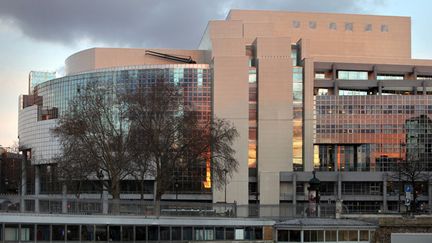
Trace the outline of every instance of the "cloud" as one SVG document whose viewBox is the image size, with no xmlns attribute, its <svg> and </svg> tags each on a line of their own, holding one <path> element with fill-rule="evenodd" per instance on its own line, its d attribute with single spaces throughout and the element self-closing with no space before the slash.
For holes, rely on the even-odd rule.
<svg viewBox="0 0 432 243">
<path fill-rule="evenodd" d="M 40 0 L 36 1 L 15 0 L 11 1 L 0 1 L 0 23 L 8 23 L 13 25 L 25 35 L 36 40 L 60 43 L 69 46 L 77 45 L 81 40 L 89 40 L 93 43 L 112 46 L 151 47 L 190 48 L 196 48 L 209 19 L 224 19 L 230 8 L 241 9 L 267 9 L 301 11 L 343 12 L 354 13 L 363 13 L 371 10 L 376 6 L 385 4 L 384 0 L 370 0 L 366 1 L 350 0 L 220 0 L 166 0 L 162 1 L 148 0 L 125 0 L 121 1 L 113 0 Z"/>
</svg>

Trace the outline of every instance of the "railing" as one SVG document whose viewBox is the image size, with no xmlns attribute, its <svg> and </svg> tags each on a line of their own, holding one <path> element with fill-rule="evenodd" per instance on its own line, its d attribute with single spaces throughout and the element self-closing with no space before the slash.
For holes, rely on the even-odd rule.
<svg viewBox="0 0 432 243">
<path fill-rule="evenodd" d="M 334 202 L 324 203 L 322 202 L 318 205 L 312 205 L 306 202 L 299 202 L 295 204 L 289 203 L 282 203 L 278 205 L 264 205 L 258 204 L 238 205 L 234 203 L 215 203 L 195 202 L 165 201 L 157 202 L 145 200 L 128 200 L 96 199 L 81 199 L 61 197 L 61 195 L 45 196 L 26 196 L 22 197 L 15 195 L 4 195 L 0 197 L 0 212 L 28 213 L 49 214 L 100 215 L 123 215 L 146 216 L 200 217 L 227 217 L 250 218 L 262 218 L 281 219 L 310 217 L 333 218 L 336 216 L 336 205 Z M 375 214 L 396 213 L 398 212 L 382 211 L 375 203 L 372 207 L 365 207 L 365 205 L 342 205 L 340 211 L 342 215 L 359 214 Z"/>
</svg>

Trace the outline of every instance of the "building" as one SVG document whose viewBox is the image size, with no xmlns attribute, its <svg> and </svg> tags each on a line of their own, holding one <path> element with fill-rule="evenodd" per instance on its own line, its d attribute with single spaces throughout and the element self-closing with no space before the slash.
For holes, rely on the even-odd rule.
<svg viewBox="0 0 432 243">
<path fill-rule="evenodd" d="M 204 115 L 213 115 L 233 121 L 240 135 L 234 145 L 240 168 L 224 189 L 208 191 L 196 184 L 190 187 L 200 194 L 181 193 L 180 200 L 187 200 L 237 203 L 242 206 L 253 205 L 294 205 L 307 202 L 308 182 L 314 170 L 321 181 L 321 200 L 331 205 L 342 200 L 345 209 L 351 212 L 376 212 L 399 211 L 403 185 L 394 178 L 392 170 L 397 162 L 408 158 L 407 153 L 417 146 L 430 151 L 429 137 L 431 132 L 429 122 L 420 123 L 423 139 L 414 145 L 410 139 L 415 133 L 407 128 L 420 117 L 427 117 L 428 122 L 432 113 L 432 60 L 411 59 L 411 25 L 409 17 L 402 17 L 270 11 L 232 10 L 225 20 L 210 21 L 196 50 L 94 48 L 73 54 L 66 61 L 66 76 L 38 83 L 30 94 L 21 98 L 19 116 L 19 131 L 20 147 L 35 168 L 35 195 L 44 191 L 42 172 L 49 173 L 51 160 L 59 151 L 58 142 L 48 133 L 66 108 L 67 103 L 87 81 L 119 84 L 151 81 L 157 75 L 164 75 L 173 82 L 182 82 L 188 85 L 188 94 Z M 432 191 L 431 180 L 424 180 L 418 199 L 423 205 L 432 205 Z M 173 199 L 174 195 L 164 195 L 165 200 Z M 152 199 L 151 191 L 145 198 Z M 429 152 L 420 154 L 429 158 Z"/>
</svg>

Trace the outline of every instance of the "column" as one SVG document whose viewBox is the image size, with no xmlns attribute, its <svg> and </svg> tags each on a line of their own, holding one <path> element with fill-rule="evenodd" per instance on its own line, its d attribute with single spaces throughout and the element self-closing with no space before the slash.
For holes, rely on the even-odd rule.
<svg viewBox="0 0 432 243">
<path fill-rule="evenodd" d="M 428 185 L 428 198 L 429 212 L 432 213 L 432 178 L 429 178 Z"/>
<path fill-rule="evenodd" d="M 387 212 L 388 208 L 387 201 L 387 175 L 385 172 L 383 175 L 383 212 Z"/>
<path fill-rule="evenodd" d="M 338 174 L 338 179 L 337 184 L 338 182 L 337 200 L 341 200 L 342 198 L 342 175 L 340 171 Z"/>
<path fill-rule="evenodd" d="M 63 184 L 62 187 L 62 213 L 67 213 L 67 188 L 66 184 Z"/>
<path fill-rule="evenodd" d="M 20 191 L 21 195 L 20 202 L 20 211 L 21 213 L 25 212 L 25 202 L 24 198 L 26 194 L 27 190 L 27 178 L 26 167 L 26 163 L 27 159 L 25 158 L 23 158 L 21 162 L 21 186 Z"/>
<path fill-rule="evenodd" d="M 295 216 L 296 216 L 296 207 L 297 201 L 296 203 L 297 199 L 296 194 L 297 178 L 297 174 L 294 172 L 292 176 L 292 185 L 293 189 L 292 200 L 293 210 L 291 211 L 293 211 L 292 215 Z"/>
<path fill-rule="evenodd" d="M 338 161 L 337 159 L 338 153 L 337 149 L 338 151 L 338 145 L 336 144 L 334 145 L 333 146 L 333 156 L 334 162 L 333 160 L 334 164 L 334 171 L 338 171 L 339 170 L 338 165 Z"/>
<path fill-rule="evenodd" d="M 35 169 L 35 182 L 34 188 L 35 186 L 34 196 L 35 194 L 34 209 L 35 213 L 39 213 L 40 209 L 39 203 L 40 187 L 40 167 L 39 165 L 35 165 L 34 169 Z"/>
</svg>

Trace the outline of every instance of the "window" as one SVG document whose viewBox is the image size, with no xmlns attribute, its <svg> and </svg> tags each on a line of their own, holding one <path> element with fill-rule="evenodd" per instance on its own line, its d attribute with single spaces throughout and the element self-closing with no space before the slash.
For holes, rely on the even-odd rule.
<svg viewBox="0 0 432 243">
<path fill-rule="evenodd" d="M 134 233 L 133 226 L 122 226 L 122 240 L 123 242 L 128 241 L 134 241 L 133 234 Z"/>
<path fill-rule="evenodd" d="M 336 231 L 334 230 L 327 230 L 329 231 L 325 231 L 325 240 L 326 242 L 333 241 L 335 242 L 337 239 L 336 235 Z"/>
<path fill-rule="evenodd" d="M 389 28 L 388 25 L 384 24 L 382 24 L 381 27 L 381 32 L 389 32 Z"/>
<path fill-rule="evenodd" d="M 337 24 L 335 22 L 331 22 L 330 24 L 329 22 L 329 29 L 332 30 L 337 30 Z"/>
<path fill-rule="evenodd" d="M 67 241 L 79 241 L 79 225 L 67 225 Z"/>
<path fill-rule="evenodd" d="M 366 32 L 371 32 L 372 30 L 372 24 L 366 24 L 364 30 Z"/>
<path fill-rule="evenodd" d="M 176 241 L 180 241 L 181 239 L 181 227 L 172 227 L 171 230 L 171 240 Z"/>
<path fill-rule="evenodd" d="M 315 75 L 315 79 L 325 79 L 325 73 L 321 72 L 316 72 Z"/>
<path fill-rule="evenodd" d="M 300 28 L 300 21 L 296 20 L 293 20 L 292 23 L 292 27 L 295 28 Z"/>
<path fill-rule="evenodd" d="M 312 29 L 316 29 L 317 25 L 316 21 L 309 21 L 309 28 Z"/>
<path fill-rule="evenodd" d="M 136 241 L 146 241 L 146 227 L 144 226 L 136 226 L 135 231 L 135 235 Z"/>
<path fill-rule="evenodd" d="M 352 32 L 353 30 L 353 23 L 345 23 L 345 31 L 349 31 Z"/>
<path fill-rule="evenodd" d="M 366 230 L 361 230 L 360 233 L 360 241 L 369 241 L 369 232 Z"/>
<path fill-rule="evenodd" d="M 366 71 L 338 71 L 338 79 L 353 80 L 368 80 L 368 72 Z"/>
</svg>

